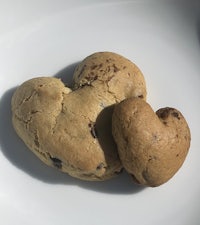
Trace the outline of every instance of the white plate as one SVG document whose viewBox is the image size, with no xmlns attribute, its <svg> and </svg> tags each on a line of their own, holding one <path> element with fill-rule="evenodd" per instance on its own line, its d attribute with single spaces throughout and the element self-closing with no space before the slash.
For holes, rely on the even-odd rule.
<svg viewBox="0 0 200 225">
<path fill-rule="evenodd" d="M 128 1 L 118 0 L 88 1 L 61 0 L 9 1 L 1 1 L 0 14 L 0 142 L 0 216 L 1 224 L 8 225 L 15 224 L 70 225 L 122 225 L 134 224 L 149 225 L 196 225 L 200 223 L 200 181 L 199 177 L 200 165 L 200 144 L 199 140 L 200 110 L 200 5 L 198 0 L 178 1 Z M 103 183 L 79 181 L 44 165 L 28 150 L 15 134 L 11 124 L 10 100 L 15 87 L 31 77 L 45 75 L 62 77 L 66 74 L 68 82 L 75 64 L 91 53 L 104 50 L 116 52 L 125 56 L 135 62 L 143 72 L 146 79 L 148 90 L 148 101 L 156 111 L 160 107 L 171 106 L 179 109 L 187 120 L 191 129 L 192 139 L 190 151 L 184 164 L 178 172 L 168 183 L 156 188 L 138 188 L 125 173 L 117 178 Z"/>
</svg>

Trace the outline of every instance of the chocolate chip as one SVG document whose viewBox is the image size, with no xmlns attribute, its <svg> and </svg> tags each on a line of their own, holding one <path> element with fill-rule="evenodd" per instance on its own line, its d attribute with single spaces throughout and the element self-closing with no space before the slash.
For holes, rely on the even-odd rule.
<svg viewBox="0 0 200 225">
<path fill-rule="evenodd" d="M 137 97 L 143 99 L 145 97 L 142 95 L 140 95 Z"/>
<path fill-rule="evenodd" d="M 176 112 L 172 112 L 172 116 L 173 116 L 179 120 L 180 120 L 180 117 L 178 113 Z"/>
<path fill-rule="evenodd" d="M 109 58 L 105 60 L 107 61 L 105 62 L 109 63 L 114 60 L 111 59 L 113 58 Z"/>
<path fill-rule="evenodd" d="M 168 107 L 167 107 L 165 108 L 160 109 L 155 113 L 159 116 L 158 117 L 164 120 L 168 118 L 169 115 L 171 110 L 173 109 Z"/>
<path fill-rule="evenodd" d="M 114 64 L 113 63 L 114 72 L 117 72 L 121 70 Z"/>
<path fill-rule="evenodd" d="M 39 112 L 38 110 L 31 110 L 30 114 L 31 112 L 31 114 L 35 114 Z"/>
<path fill-rule="evenodd" d="M 59 159 L 55 157 L 51 157 L 50 155 L 50 159 L 52 160 L 53 164 L 56 168 L 61 169 L 62 167 L 62 161 Z"/>
<path fill-rule="evenodd" d="M 99 69 L 104 65 L 102 63 L 98 65 L 96 64 L 92 65 L 90 68 L 91 68 L 91 70 Z"/>
<path fill-rule="evenodd" d="M 98 79 L 98 75 L 95 75 L 93 79 L 93 81 Z"/>
<path fill-rule="evenodd" d="M 160 118 L 164 120 L 167 119 L 170 114 L 174 117 L 178 119 L 179 120 L 181 119 L 179 113 L 173 108 L 166 107 L 166 108 L 159 109 L 156 113 L 159 117 Z"/>
<path fill-rule="evenodd" d="M 162 124 L 167 125 L 167 122 L 165 121 L 162 122 L 164 123 Z"/>
</svg>

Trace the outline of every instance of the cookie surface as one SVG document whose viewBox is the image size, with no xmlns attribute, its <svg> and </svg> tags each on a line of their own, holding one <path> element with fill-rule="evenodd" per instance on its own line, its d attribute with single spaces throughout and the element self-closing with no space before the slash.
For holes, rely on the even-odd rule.
<svg viewBox="0 0 200 225">
<path fill-rule="evenodd" d="M 117 144 L 120 158 L 125 169 L 132 175 L 136 182 L 142 184 L 153 187 L 158 186 L 168 181 L 179 169 L 182 165 L 187 155 L 190 144 L 190 131 L 186 121 L 181 113 L 176 109 L 167 107 L 159 110 L 155 113 L 154 112 L 149 104 L 142 100 L 137 98 L 132 98 L 125 100 L 115 106 L 113 117 L 112 130 L 114 138 Z"/>
<path fill-rule="evenodd" d="M 114 73 L 112 78 L 104 74 L 104 83 L 98 78 L 88 85 L 81 85 L 74 91 L 67 87 L 57 78 L 44 77 L 36 78 L 26 81 L 17 89 L 12 98 L 13 125 L 17 133 L 29 148 L 44 162 L 48 165 L 55 167 L 64 172 L 74 177 L 85 180 L 105 180 L 115 176 L 121 171 L 122 167 L 118 154 L 116 146 L 111 133 L 111 121 L 113 109 L 112 105 L 124 98 L 119 97 L 115 98 L 118 91 L 122 92 L 125 90 L 124 86 L 129 86 L 130 92 L 134 94 L 132 82 L 136 82 L 135 75 L 130 75 L 126 82 L 120 83 L 122 75 L 118 76 L 119 71 Z M 116 92 L 116 94 L 109 90 L 108 83 L 115 79 L 115 85 L 120 85 Z M 125 96 L 125 94 L 120 94 L 120 96 Z M 146 88 L 143 94 L 145 96 Z M 116 80 L 115 76 L 119 77 Z"/>
<path fill-rule="evenodd" d="M 111 93 L 115 98 L 116 102 L 120 102 L 122 100 L 133 96 L 138 97 L 145 100 L 147 92 L 146 91 L 146 85 L 144 77 L 138 66 L 126 58 L 118 54 L 110 52 L 97 52 L 85 58 L 77 67 L 74 74 L 74 82 L 76 88 L 87 85 L 91 85 L 96 87 L 103 84 L 106 85 L 107 91 Z"/>
</svg>

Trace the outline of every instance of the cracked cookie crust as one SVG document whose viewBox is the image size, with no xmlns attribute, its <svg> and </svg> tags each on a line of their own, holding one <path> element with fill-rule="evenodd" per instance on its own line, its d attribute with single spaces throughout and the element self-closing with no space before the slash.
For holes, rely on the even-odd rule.
<svg viewBox="0 0 200 225">
<path fill-rule="evenodd" d="M 34 78 L 23 83 L 15 92 L 12 99 L 13 124 L 17 133 L 29 148 L 45 163 L 69 174 L 74 177 L 85 180 L 105 180 L 115 176 L 121 171 L 122 167 L 111 131 L 111 120 L 114 104 L 130 96 L 141 96 L 146 97 L 146 90 L 143 76 L 137 67 L 129 61 L 124 70 L 130 65 L 132 65 L 132 76 L 129 72 L 123 73 L 121 65 L 121 57 L 116 54 L 106 52 L 105 55 L 101 53 L 96 53 L 97 59 L 103 62 L 98 62 L 98 66 L 94 65 L 91 68 L 93 72 L 87 75 L 86 83 L 81 79 L 77 80 L 77 71 L 82 70 L 82 79 L 87 69 L 88 61 L 84 61 L 83 69 L 80 64 L 74 73 L 75 86 L 72 90 L 64 85 L 60 79 L 49 77 Z M 105 73 L 103 78 L 98 74 L 105 66 L 106 59 L 112 64 L 104 70 Z M 100 58 L 104 56 L 108 57 L 109 53 L 109 58 Z M 139 86 L 137 90 L 136 86 Z"/>
</svg>

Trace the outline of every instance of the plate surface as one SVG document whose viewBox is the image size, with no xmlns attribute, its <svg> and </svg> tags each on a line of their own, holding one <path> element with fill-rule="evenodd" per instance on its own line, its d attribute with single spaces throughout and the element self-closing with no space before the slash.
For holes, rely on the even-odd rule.
<svg viewBox="0 0 200 225">
<path fill-rule="evenodd" d="M 70 224 L 75 225 L 127 225 L 131 224 L 152 225 L 198 225 L 200 220 L 200 181 L 199 177 L 200 165 L 200 144 L 199 140 L 200 106 L 200 5 L 198 0 L 184 1 L 157 1 L 149 0 L 133 1 L 113 0 L 89 1 L 43 0 L 14 2 L 10 0 L 1 2 L 0 13 L 0 174 L 0 216 L 2 224 L 7 225 L 15 224 L 38 225 Z M 188 121 L 191 130 L 192 138 L 190 151 L 184 164 L 175 176 L 168 183 L 156 188 L 144 188 L 136 186 L 131 180 L 129 176 L 125 173 L 114 179 L 104 182 L 84 182 L 70 177 L 44 165 L 27 149 L 14 132 L 11 122 L 10 102 L 12 94 L 16 87 L 29 78 L 45 75 L 61 77 L 65 81 L 69 83 L 76 64 L 90 54 L 99 51 L 113 51 L 123 55 L 137 64 L 143 72 L 147 83 L 148 93 L 148 101 L 156 111 L 160 107 L 170 106 L 179 109 Z"/>
</svg>

